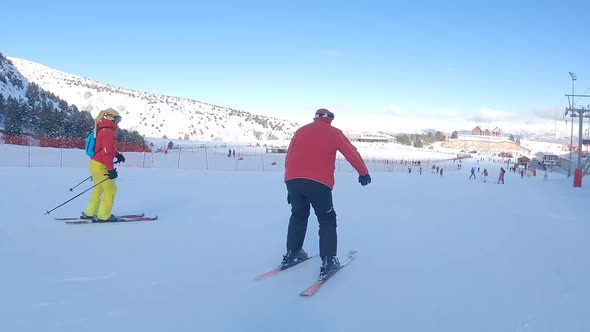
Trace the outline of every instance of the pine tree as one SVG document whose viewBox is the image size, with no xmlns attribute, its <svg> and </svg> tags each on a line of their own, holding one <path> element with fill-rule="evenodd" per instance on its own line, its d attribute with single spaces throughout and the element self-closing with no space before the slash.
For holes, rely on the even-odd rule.
<svg viewBox="0 0 590 332">
<path fill-rule="evenodd" d="M 19 104 L 16 98 L 9 96 L 6 103 L 5 124 L 5 130 L 6 134 L 16 136 L 22 134 L 22 127 L 23 123 L 21 115 L 19 111 Z"/>
<path fill-rule="evenodd" d="M 0 93 L 0 124 L 4 124 L 5 115 L 6 113 L 6 101 L 3 95 L 3 94 Z"/>
<path fill-rule="evenodd" d="M 30 105 L 33 106 L 40 100 L 40 89 L 38 85 L 34 83 L 30 83 L 28 87 L 25 95 L 28 100 Z"/>
<path fill-rule="evenodd" d="M 68 110 L 68 106 L 67 102 L 62 99 L 59 99 L 58 104 L 58 108 L 63 111 L 64 111 Z"/>
<path fill-rule="evenodd" d="M 84 138 L 93 130 L 94 124 L 94 120 L 89 112 L 78 112 L 76 107 L 72 104 L 73 113 L 71 117 L 71 124 L 70 128 L 69 137 L 74 138 Z"/>
<path fill-rule="evenodd" d="M 42 101 L 39 106 L 39 108 L 37 112 L 37 116 L 39 135 L 51 137 L 50 133 L 54 130 L 53 125 L 54 127 L 54 122 L 59 121 L 54 118 L 53 109 L 50 103 L 46 101 Z"/>
<path fill-rule="evenodd" d="M 19 103 L 18 111 L 20 118 L 22 122 L 21 127 L 23 133 L 31 133 L 34 129 L 36 125 L 34 122 L 32 111 L 32 107 L 27 103 L 25 99 L 19 98 L 18 105 Z"/>
<path fill-rule="evenodd" d="M 51 127 L 52 129 L 48 136 L 54 138 L 62 138 L 67 137 L 66 132 L 66 119 L 65 112 L 60 109 L 56 109 L 58 110 L 53 110 L 53 114 L 54 120 Z"/>
</svg>

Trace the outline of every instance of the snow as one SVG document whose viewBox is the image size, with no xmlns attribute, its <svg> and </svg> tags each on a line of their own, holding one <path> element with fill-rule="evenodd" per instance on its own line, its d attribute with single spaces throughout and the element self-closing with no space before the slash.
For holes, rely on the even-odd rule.
<svg viewBox="0 0 590 332">
<path fill-rule="evenodd" d="M 0 81 L 0 93 L 6 100 L 10 95 L 18 100 L 22 99 L 26 99 L 26 91 L 28 87 L 29 83 L 27 79 L 20 80 L 23 84 L 23 88 L 13 86 L 8 80 L 6 83 Z M 6 79 L 14 76 L 18 76 L 18 72 L 14 66 L 10 64 L 6 64 L 6 66 L 0 65 L 0 75 Z"/>
<path fill-rule="evenodd" d="M 252 142 L 258 140 L 254 132 L 258 132 L 261 139 L 274 136 L 278 139 L 290 138 L 298 124 L 288 120 L 237 112 L 231 109 L 193 100 L 125 89 L 54 69 L 34 62 L 18 58 L 8 57 L 18 72 L 24 79 L 35 83 L 45 90 L 53 93 L 70 104 L 76 105 L 79 110 L 89 112 L 95 117 L 100 110 L 113 106 L 124 118 L 120 125 L 122 129 L 136 130 L 142 135 L 150 137 L 189 138 L 195 140 L 214 140 Z M 265 127 L 260 122 L 265 119 L 268 123 Z M 254 117 L 260 121 L 255 122 Z"/>
<path fill-rule="evenodd" d="M 71 193 L 68 189 L 89 175 L 84 166 L 73 162 L 62 167 L 51 157 L 56 149 L 46 149 L 47 156 L 37 158 L 36 167 L 2 166 L 0 259 L 4 267 L 0 276 L 0 331 L 375 331 L 479 331 L 590 331 L 590 312 L 586 301 L 590 297 L 589 226 L 582 210 L 590 196 L 588 185 L 573 189 L 572 180 L 551 172 L 546 183 L 541 176 L 523 177 L 507 172 L 505 185 L 496 184 L 500 164 L 475 164 L 464 160 L 463 170 L 454 170 L 448 165 L 443 179 L 432 173 L 372 172 L 372 184 L 361 188 L 353 171 L 338 171 L 333 195 L 338 218 L 339 254 L 355 248 L 360 256 L 328 282 L 318 293 L 309 299 L 297 295 L 314 281 L 320 269 L 317 258 L 270 279 L 257 281 L 254 277 L 275 267 L 284 253 L 287 224 L 290 213 L 280 167 L 274 171 L 230 171 L 132 167 L 132 160 L 119 168 L 118 190 L 114 213 L 122 214 L 140 211 L 160 216 L 158 221 L 114 224 L 67 225 L 52 218 L 77 215 L 85 208 L 88 192 L 47 216 L 43 213 L 91 186 L 86 182 Z M 317 221 L 312 213 L 304 247 L 309 253 L 318 251 Z M 467 179 L 471 165 L 489 169 L 489 183 Z M 3 149 L 0 154 L 5 160 L 26 158 L 18 149 Z"/>
<path fill-rule="evenodd" d="M 568 151 L 566 146 L 562 144 L 543 142 L 526 140 L 522 140 L 520 145 L 532 151 L 539 152 L 544 152 L 553 154 L 558 155 L 563 155 Z"/>
</svg>

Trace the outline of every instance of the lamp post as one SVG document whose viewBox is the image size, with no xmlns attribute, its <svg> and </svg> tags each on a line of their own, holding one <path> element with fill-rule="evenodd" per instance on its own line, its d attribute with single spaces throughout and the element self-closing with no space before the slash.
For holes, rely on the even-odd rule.
<svg viewBox="0 0 590 332">
<path fill-rule="evenodd" d="M 573 146 L 573 119 L 574 113 L 572 113 L 571 116 L 571 125 L 570 144 L 569 148 L 570 154 L 569 153 L 568 171 L 568 179 L 571 175 L 572 154 Z M 572 83 L 572 95 L 570 105 L 570 109 L 574 109 L 575 105 L 574 96 L 574 85 L 575 81 L 577 78 L 575 73 L 571 72 L 569 72 L 570 77 L 571 75 Z M 567 111 L 566 114 L 567 116 Z"/>
</svg>

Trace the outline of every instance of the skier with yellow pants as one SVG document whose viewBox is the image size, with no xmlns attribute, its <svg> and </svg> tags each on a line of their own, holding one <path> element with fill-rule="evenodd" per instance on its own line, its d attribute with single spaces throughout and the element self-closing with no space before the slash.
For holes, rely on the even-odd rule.
<svg viewBox="0 0 590 332">
<path fill-rule="evenodd" d="M 111 212 L 113 208 L 115 195 L 117 190 L 117 186 L 114 180 L 118 175 L 117 171 L 114 167 L 114 158 L 117 162 L 125 162 L 124 156 L 116 150 L 116 133 L 117 125 L 121 119 L 120 114 L 115 110 L 110 108 L 100 112 L 95 120 L 95 129 L 94 127 L 95 139 L 94 155 L 89 162 L 89 169 L 95 186 L 91 195 L 85 212 L 83 212 L 81 218 L 86 219 L 91 219 L 95 222 L 99 222 L 116 221 L 117 219 Z"/>
</svg>

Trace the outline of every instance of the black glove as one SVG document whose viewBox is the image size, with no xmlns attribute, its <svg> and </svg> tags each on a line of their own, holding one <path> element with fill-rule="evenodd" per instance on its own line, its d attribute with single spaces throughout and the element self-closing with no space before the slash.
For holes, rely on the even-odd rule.
<svg viewBox="0 0 590 332">
<path fill-rule="evenodd" d="M 115 169 L 108 171 L 108 174 L 107 174 L 109 179 L 116 179 L 118 177 L 118 173 L 116 169 Z"/>
<path fill-rule="evenodd" d="M 291 204 L 291 202 L 289 194 L 287 196 L 287 203 L 290 204 Z"/>
<path fill-rule="evenodd" d="M 125 162 L 125 158 L 121 153 L 117 153 L 116 157 L 117 161 L 116 159 L 115 163 Z"/>
<path fill-rule="evenodd" d="M 359 176 L 358 180 L 359 182 L 362 186 L 366 186 L 367 184 L 371 183 L 371 178 L 369 174 L 367 172 L 367 174 L 363 176 Z"/>
</svg>

